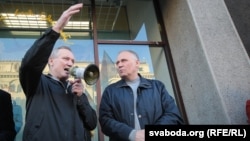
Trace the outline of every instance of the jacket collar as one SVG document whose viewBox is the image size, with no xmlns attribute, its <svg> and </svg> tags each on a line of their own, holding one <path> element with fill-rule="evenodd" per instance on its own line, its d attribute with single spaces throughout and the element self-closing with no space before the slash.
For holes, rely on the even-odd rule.
<svg viewBox="0 0 250 141">
<path fill-rule="evenodd" d="M 149 88 L 153 85 L 150 83 L 150 80 L 143 77 L 142 77 L 140 73 L 138 73 L 138 75 L 140 78 L 140 82 L 139 87 L 145 88 Z M 122 79 L 118 81 L 116 87 L 124 87 L 129 86 L 125 83 L 127 82 L 123 79 Z"/>
<path fill-rule="evenodd" d="M 47 76 L 49 78 L 57 81 L 65 87 L 68 88 L 70 86 L 70 82 L 68 80 L 64 82 L 60 81 L 60 80 L 53 76 L 49 73 L 46 75 L 44 76 Z"/>
</svg>

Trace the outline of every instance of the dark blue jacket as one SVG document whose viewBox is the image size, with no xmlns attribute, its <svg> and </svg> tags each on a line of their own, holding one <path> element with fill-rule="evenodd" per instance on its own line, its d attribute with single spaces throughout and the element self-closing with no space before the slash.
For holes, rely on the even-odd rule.
<svg viewBox="0 0 250 141">
<path fill-rule="evenodd" d="M 91 141 L 90 130 L 92 130 L 96 127 L 97 123 L 97 116 L 95 111 L 90 105 L 86 95 L 84 93 L 80 98 L 71 93 L 71 87 L 69 84 L 67 87 L 68 82 L 63 82 L 56 80 L 50 75 L 44 75 L 42 72 L 46 65 L 54 45 L 59 36 L 60 35 L 51 29 L 49 29 L 39 38 L 27 52 L 22 60 L 22 62 L 19 73 L 20 81 L 21 85 L 26 96 L 26 118 L 24 130 L 23 135 L 23 141 Z"/>
<path fill-rule="evenodd" d="M 110 141 L 119 141 L 128 140 L 129 134 L 134 128 L 134 99 L 132 90 L 123 79 L 117 82 L 110 85 L 105 89 L 103 93 L 99 110 L 99 120 L 103 133 L 110 137 Z M 165 87 L 163 83 L 157 80 L 153 80 L 142 78 L 139 73 L 140 79 L 140 83 L 137 92 L 137 112 L 141 128 L 144 129 L 146 125 L 157 125 L 182 124 L 183 122 L 178 109 L 176 105 L 175 100 L 170 96 Z"/>
</svg>

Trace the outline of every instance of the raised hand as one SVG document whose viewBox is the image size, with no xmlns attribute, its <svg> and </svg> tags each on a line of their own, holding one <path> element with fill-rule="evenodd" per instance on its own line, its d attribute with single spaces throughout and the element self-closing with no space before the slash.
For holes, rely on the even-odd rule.
<svg viewBox="0 0 250 141">
<path fill-rule="evenodd" d="M 64 26 L 65 27 L 72 16 L 73 15 L 79 12 L 80 12 L 81 8 L 83 7 L 83 3 L 80 3 L 73 5 L 68 8 L 68 9 L 64 11 L 60 17 L 52 28 L 55 31 L 59 33 L 62 29 L 63 31 Z"/>
</svg>

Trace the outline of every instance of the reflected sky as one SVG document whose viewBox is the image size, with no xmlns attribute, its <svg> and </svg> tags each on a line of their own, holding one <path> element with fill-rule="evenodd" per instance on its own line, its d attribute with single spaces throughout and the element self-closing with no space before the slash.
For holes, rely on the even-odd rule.
<svg viewBox="0 0 250 141">
<path fill-rule="evenodd" d="M 0 38 L 0 60 L 7 60 L 20 61 L 24 55 L 26 51 L 30 48 L 35 41 L 36 39 L 9 38 Z M 114 62 L 119 51 L 129 49 L 134 51 L 137 52 L 140 59 L 140 61 L 147 62 L 150 66 L 150 72 L 152 72 L 152 65 L 149 47 L 144 45 L 99 45 L 99 60 L 100 64 L 103 58 L 104 51 L 106 51 L 109 56 L 112 60 Z M 54 47 L 65 46 L 70 46 L 75 56 L 76 61 L 81 61 L 94 62 L 94 58 L 93 41 L 91 40 L 83 40 L 69 39 L 65 41 L 60 38 L 59 38 L 56 43 Z M 147 40 L 147 39 L 144 26 L 143 25 L 135 40 L 138 41 Z"/>
</svg>

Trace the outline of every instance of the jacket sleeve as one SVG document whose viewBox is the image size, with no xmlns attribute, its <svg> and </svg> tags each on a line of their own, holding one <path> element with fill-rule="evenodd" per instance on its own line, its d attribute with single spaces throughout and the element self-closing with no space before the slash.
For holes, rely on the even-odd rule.
<svg viewBox="0 0 250 141">
<path fill-rule="evenodd" d="M 60 34 L 54 31 L 50 28 L 40 37 L 40 38 L 36 40 L 29 50 L 26 53 L 22 59 L 21 65 L 19 71 L 19 79 L 24 92 L 26 96 L 33 94 L 38 84 L 41 75 L 48 61 L 48 59 L 56 42 L 60 35 Z"/>
<path fill-rule="evenodd" d="M 97 117 L 96 112 L 91 106 L 86 95 L 87 94 L 83 94 L 79 97 L 77 97 L 77 103 L 78 111 L 83 121 L 85 128 L 89 129 L 87 130 L 92 130 L 96 128 L 97 124 Z"/>
<path fill-rule="evenodd" d="M 106 135 L 112 138 L 117 140 L 124 141 L 129 140 L 129 134 L 132 132 L 133 128 L 124 123 L 117 121 L 114 116 L 113 110 L 111 105 L 112 103 L 109 96 L 109 92 L 108 87 L 104 90 L 102 97 L 99 110 L 99 124 L 100 122 L 102 132 Z"/>
<path fill-rule="evenodd" d="M 161 90 L 159 90 L 161 93 L 161 106 L 163 110 L 163 113 L 161 117 L 157 120 L 155 124 L 168 124 L 168 125 L 172 124 L 174 125 L 183 124 L 183 120 L 181 116 L 178 108 L 176 104 L 174 99 L 173 98 L 168 92 L 163 83 L 159 82 L 157 85 L 157 87 Z"/>
</svg>

